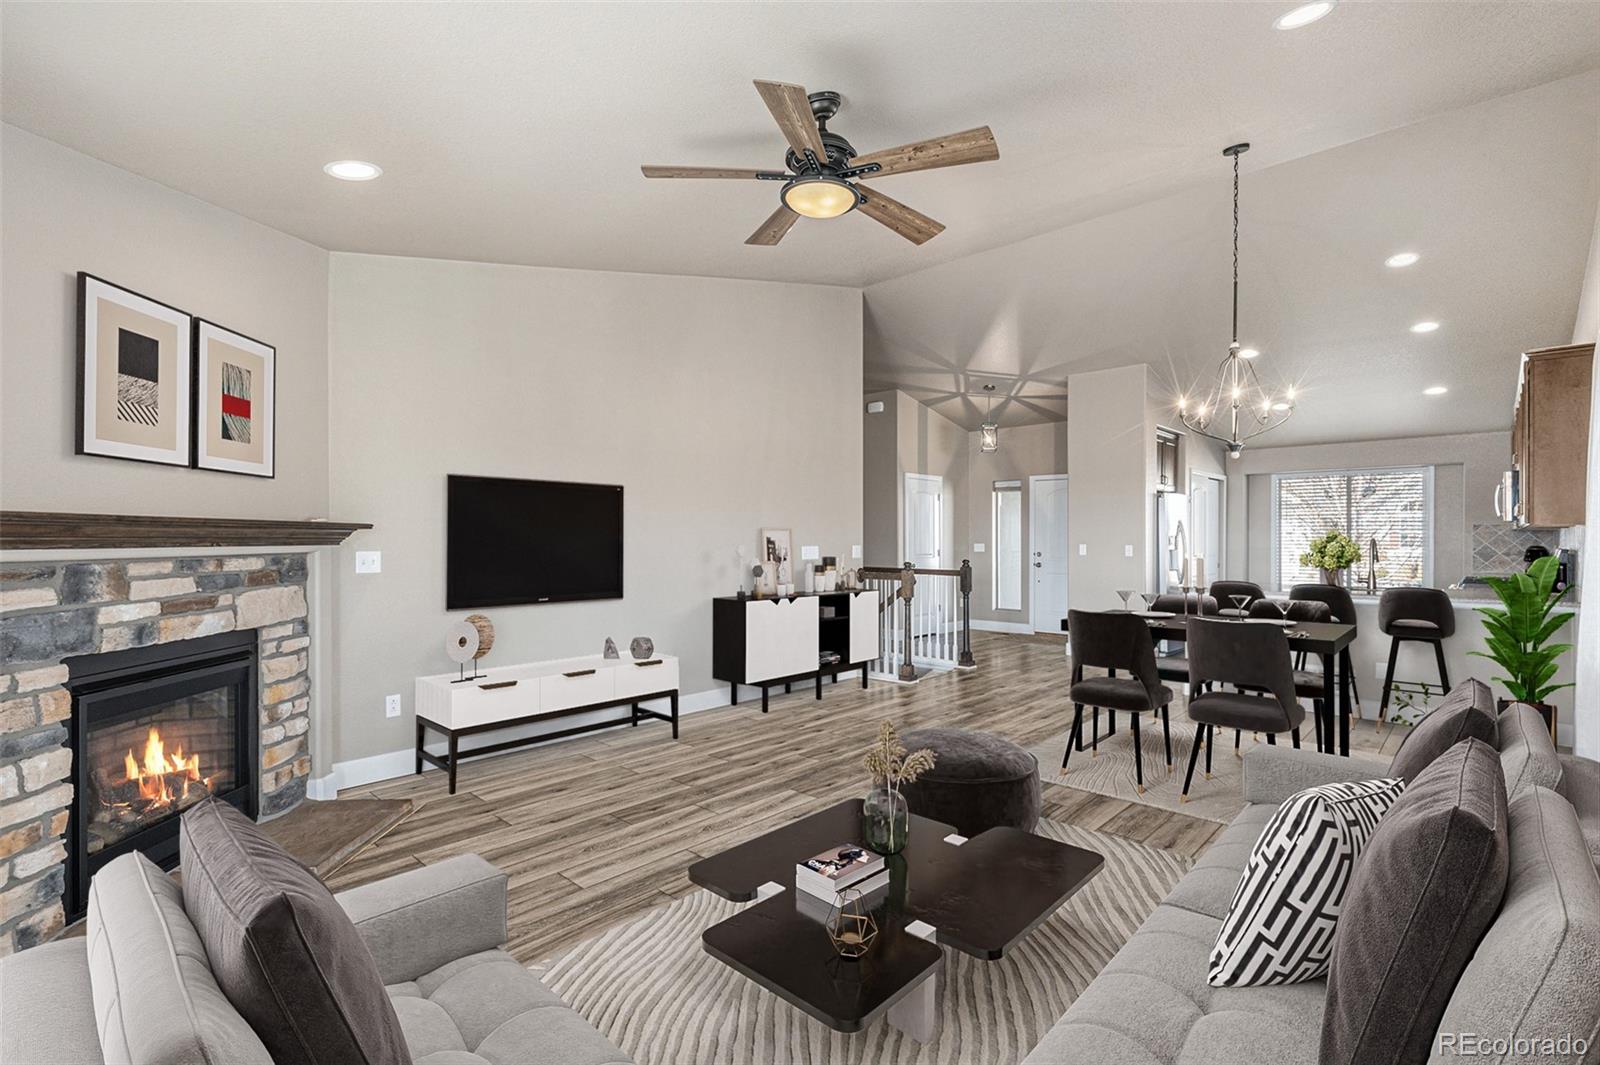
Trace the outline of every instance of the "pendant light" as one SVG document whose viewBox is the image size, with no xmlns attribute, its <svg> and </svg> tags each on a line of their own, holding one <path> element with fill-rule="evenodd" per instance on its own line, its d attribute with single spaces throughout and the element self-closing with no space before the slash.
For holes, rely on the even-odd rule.
<svg viewBox="0 0 1600 1065">
<path fill-rule="evenodd" d="M 1217 381 L 1197 403 L 1185 395 L 1179 399 L 1179 415 L 1185 426 L 1197 434 L 1224 443 L 1230 459 L 1237 459 L 1246 441 L 1283 424 L 1294 411 L 1295 397 L 1292 385 L 1275 395 L 1261 383 L 1251 361 L 1260 354 L 1255 349 L 1241 349 L 1238 325 L 1239 289 L 1239 156 L 1250 148 L 1247 142 L 1225 148 L 1223 154 L 1233 159 L 1233 231 L 1232 338 L 1227 355 L 1219 367 Z"/>
<path fill-rule="evenodd" d="M 988 453 L 998 451 L 998 427 L 992 417 L 992 397 L 996 387 L 992 384 L 985 384 L 983 387 L 986 394 L 986 414 L 984 423 L 980 426 L 980 452 Z"/>
</svg>

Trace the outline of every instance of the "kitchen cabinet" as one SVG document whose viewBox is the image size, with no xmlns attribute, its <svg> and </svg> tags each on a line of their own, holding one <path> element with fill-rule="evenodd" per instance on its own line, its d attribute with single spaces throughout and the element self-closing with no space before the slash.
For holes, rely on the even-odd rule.
<svg viewBox="0 0 1600 1065">
<path fill-rule="evenodd" d="M 1587 462 L 1594 344 L 1544 348 L 1523 353 L 1512 435 L 1512 461 L 1517 477 L 1516 524 L 1523 526 L 1555 528 L 1582 524 L 1585 520 Z"/>
</svg>

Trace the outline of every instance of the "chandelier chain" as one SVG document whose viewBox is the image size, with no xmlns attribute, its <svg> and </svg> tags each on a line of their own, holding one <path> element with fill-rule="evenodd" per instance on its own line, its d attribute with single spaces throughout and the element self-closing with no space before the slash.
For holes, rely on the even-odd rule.
<svg viewBox="0 0 1600 1065">
<path fill-rule="evenodd" d="M 1233 154 L 1233 202 L 1232 206 L 1233 244 L 1233 263 L 1232 284 L 1233 292 L 1232 337 L 1234 345 L 1238 345 L 1238 307 L 1239 271 L 1239 153 Z"/>
</svg>

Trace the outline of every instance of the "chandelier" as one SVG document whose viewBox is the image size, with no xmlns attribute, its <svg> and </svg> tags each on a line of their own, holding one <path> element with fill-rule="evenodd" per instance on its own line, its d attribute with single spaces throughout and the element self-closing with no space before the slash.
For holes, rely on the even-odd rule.
<svg viewBox="0 0 1600 1065">
<path fill-rule="evenodd" d="M 1283 424 L 1293 414 L 1295 399 L 1292 385 L 1276 396 L 1262 384 L 1251 362 L 1259 353 L 1252 349 L 1241 349 L 1238 326 L 1239 286 L 1239 156 L 1250 148 L 1247 142 L 1225 148 L 1223 154 L 1233 159 L 1233 229 L 1232 338 L 1227 355 L 1219 367 L 1216 383 L 1196 402 L 1185 395 L 1179 399 L 1179 415 L 1184 425 L 1197 434 L 1220 442 L 1226 446 L 1230 460 L 1238 458 L 1246 441 Z"/>
<path fill-rule="evenodd" d="M 995 391 L 995 385 L 986 383 L 983 387 L 986 397 L 986 411 L 985 420 L 980 427 L 980 451 L 986 453 L 998 451 L 998 425 L 994 422 L 992 414 L 992 397 Z"/>
</svg>

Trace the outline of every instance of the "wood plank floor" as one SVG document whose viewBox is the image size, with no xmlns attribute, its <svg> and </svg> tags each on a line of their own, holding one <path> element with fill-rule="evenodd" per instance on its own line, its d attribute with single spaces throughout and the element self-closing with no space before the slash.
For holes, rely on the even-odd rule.
<svg viewBox="0 0 1600 1065">
<path fill-rule="evenodd" d="M 869 788 L 859 758 L 885 718 L 902 730 L 935 725 L 993 731 L 1026 746 L 1063 733 L 1070 723 L 1064 638 L 974 633 L 978 671 L 934 674 L 909 687 L 876 682 L 865 692 L 849 677 L 826 687 L 819 703 L 809 686 L 774 696 L 767 716 L 755 701 L 686 716 L 676 744 L 664 724 L 653 722 L 463 764 L 456 796 L 447 796 L 444 775 L 437 771 L 347 791 L 344 796 L 410 799 L 417 807 L 412 815 L 344 866 L 329 883 L 336 890 L 467 852 L 477 852 L 510 874 L 511 953 L 529 963 L 691 890 L 685 869 L 696 860 Z M 1221 829 L 1214 823 L 1071 788 L 1052 786 L 1046 788 L 1044 817 L 1197 856 Z M 1357 729 L 1354 746 L 1380 746 L 1387 740 Z"/>
</svg>

